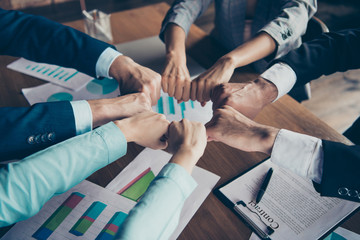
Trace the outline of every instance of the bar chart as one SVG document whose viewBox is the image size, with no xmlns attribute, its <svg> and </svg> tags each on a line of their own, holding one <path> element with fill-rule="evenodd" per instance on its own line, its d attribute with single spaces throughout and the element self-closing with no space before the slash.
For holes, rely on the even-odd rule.
<svg viewBox="0 0 360 240">
<path fill-rule="evenodd" d="M 129 212 L 134 206 L 136 202 L 105 189 L 88 181 L 84 181 L 65 193 L 54 197 L 45 204 L 38 214 L 26 220 L 17 223 L 1 240 L 26 239 L 32 239 L 43 240 L 47 239 L 56 240 L 90 239 L 107 240 L 113 239 L 116 233 Z"/>
<path fill-rule="evenodd" d="M 123 212 L 116 212 L 114 215 L 100 233 L 95 240 L 113 240 L 121 224 L 123 223 L 127 216 L 127 214 Z"/>
<path fill-rule="evenodd" d="M 177 103 L 176 99 L 161 91 L 161 95 L 156 105 L 152 107 L 154 111 L 165 115 L 169 121 L 179 121 L 184 118 L 186 118 L 192 121 L 197 121 L 205 124 L 207 122 L 211 119 L 212 115 L 212 103 L 208 102 L 203 108 L 199 102 L 195 102 L 191 100 L 185 102 Z"/>
<path fill-rule="evenodd" d="M 146 170 L 141 173 L 131 181 L 124 187 L 117 192 L 118 194 L 130 199 L 134 201 L 139 201 L 142 196 L 146 191 L 152 181 L 155 177 L 155 176 L 151 168 L 147 168 Z"/>
<path fill-rule="evenodd" d="M 49 238 L 50 236 L 65 219 L 71 212 L 80 202 L 80 201 L 86 196 L 80 193 L 76 192 L 70 195 L 64 202 L 45 222 L 32 236 L 34 238 L 40 240 L 44 240 Z"/>
<path fill-rule="evenodd" d="M 80 72 L 75 69 L 70 68 L 66 68 L 59 66 L 50 64 L 33 62 L 23 58 L 21 58 L 6 66 L 10 69 L 38 78 L 69 89 L 77 91 L 83 87 L 89 82 L 94 78 Z"/>
<path fill-rule="evenodd" d="M 81 236 L 85 234 L 85 233 L 89 228 L 95 221 L 99 216 L 105 208 L 107 205 L 101 202 L 96 202 L 92 203 L 92 204 L 81 217 L 72 228 L 69 232 L 76 236 Z"/>
</svg>

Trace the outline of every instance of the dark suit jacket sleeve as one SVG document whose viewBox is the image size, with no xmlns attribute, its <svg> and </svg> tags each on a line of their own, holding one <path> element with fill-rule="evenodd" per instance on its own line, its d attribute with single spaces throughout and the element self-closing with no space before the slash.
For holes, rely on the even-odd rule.
<svg viewBox="0 0 360 240">
<path fill-rule="evenodd" d="M 12 159 L 21 159 L 29 155 L 47 147 L 72 137 L 76 135 L 75 128 L 75 124 L 73 110 L 70 102 L 66 101 L 61 102 L 41 103 L 28 107 L 21 107 L 17 108 L 13 107 L 4 108 L 0 108 L 0 124 L 1 128 L 0 147 L 0 161 Z"/>
<path fill-rule="evenodd" d="M 328 75 L 339 71 L 343 72 L 352 69 L 360 68 L 360 29 L 355 29 L 353 30 L 346 30 L 338 32 L 326 33 L 317 39 L 305 43 L 297 49 L 291 51 L 286 55 L 272 62 L 272 64 L 279 62 L 283 62 L 287 64 L 295 71 L 297 78 L 296 85 L 303 85 L 310 81 L 315 79 L 324 74 Z"/>
<path fill-rule="evenodd" d="M 314 184 L 317 191 L 323 196 L 327 196 L 343 198 L 348 200 L 360 202 L 360 146 L 354 145 L 350 146 L 340 143 L 323 140 L 323 149 L 324 153 L 323 170 L 321 184 Z"/>
<path fill-rule="evenodd" d="M 38 16 L 29 15 L 18 11 L 9 11 L 0 9 L 0 54 L 23 57 L 33 61 L 42 62 L 59 65 L 65 67 L 75 68 L 80 71 L 89 75 L 96 77 L 95 69 L 96 63 L 99 57 L 104 50 L 109 47 L 115 48 L 104 42 L 92 38 L 85 34 L 74 29 Z"/>
</svg>

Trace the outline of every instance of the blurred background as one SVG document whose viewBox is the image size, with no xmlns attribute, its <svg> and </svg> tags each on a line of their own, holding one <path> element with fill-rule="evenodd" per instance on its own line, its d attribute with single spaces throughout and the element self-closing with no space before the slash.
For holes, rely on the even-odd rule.
<svg viewBox="0 0 360 240">
<path fill-rule="evenodd" d="M 329 76 L 323 77 L 311 83 L 312 96 L 310 100 L 303 101 L 302 104 L 321 119 L 342 134 L 360 114 L 360 70 L 353 70 L 343 73 L 337 73 Z M 17 9 L 31 14 L 40 15 L 58 22 L 66 22 L 81 19 L 82 17 L 79 0 L 0 0 L 0 7 L 6 9 Z M 360 0 L 318 0 L 318 12 L 314 15 L 326 24 L 330 31 L 335 31 L 348 28 L 360 28 Z M 160 2 L 166 2 L 171 5 L 173 0 L 86 0 L 87 10 L 98 9 L 104 12 L 109 13 L 135 8 Z M 209 8 L 195 23 L 206 32 L 209 33 L 213 27 L 214 13 L 214 7 L 212 4 Z"/>
</svg>

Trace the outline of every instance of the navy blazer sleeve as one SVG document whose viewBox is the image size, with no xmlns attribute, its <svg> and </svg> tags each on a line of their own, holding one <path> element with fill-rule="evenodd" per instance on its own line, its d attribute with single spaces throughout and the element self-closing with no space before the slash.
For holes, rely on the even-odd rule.
<svg viewBox="0 0 360 240">
<path fill-rule="evenodd" d="M 315 189 L 323 196 L 337 197 L 353 201 L 360 202 L 360 146 L 356 145 L 349 146 L 341 143 L 334 142 L 323 140 L 324 159 L 323 164 L 323 172 L 321 184 L 314 183 Z"/>
<path fill-rule="evenodd" d="M 64 140 L 72 137 L 76 135 L 75 128 L 75 124 L 73 112 L 70 102 L 66 101 L 60 101 L 62 102 L 39 103 L 29 107 L 9 107 L 0 108 L 0 126 L 1 130 L 0 145 L 0 161 L 15 159 L 20 159 L 33 153 Z"/>
<path fill-rule="evenodd" d="M 4 54 L 14 56 L 20 56 L 34 61 L 43 62 L 74 68 L 89 75 L 96 76 L 96 64 L 101 53 L 107 48 L 112 46 L 108 44 L 92 38 L 87 35 L 69 27 L 54 22 L 42 17 L 34 16 L 17 11 L 9 11 L 0 9 L 0 54 Z M 49 103 L 37 104 L 31 107 L 25 108 L 0 108 L 0 128 L 1 132 L 0 143 L 0 161 L 17 158 L 22 158 L 49 146 L 76 135 L 74 115 L 70 102 L 60 102 L 58 103 Z"/>
<path fill-rule="evenodd" d="M 304 84 L 319 77 L 324 74 L 328 75 L 339 71 L 343 72 L 352 69 L 360 68 L 360 29 L 356 29 L 330 33 L 325 33 L 319 38 L 309 42 L 305 43 L 297 49 L 290 52 L 285 56 L 278 59 L 272 63 L 283 62 L 289 65 L 295 71 L 297 78 L 296 84 Z M 360 202 L 360 146 L 356 145 L 350 146 L 340 143 L 323 140 L 324 161 L 323 162 L 323 172 L 321 184 L 314 184 L 316 190 L 324 196 L 338 197 L 354 201 Z"/>
<path fill-rule="evenodd" d="M 89 75 L 96 77 L 95 69 L 98 58 L 105 49 L 113 46 L 104 42 L 95 39 L 85 34 L 74 29 L 49 20 L 43 17 L 30 15 L 17 11 L 9 11 L 0 9 L 0 54 L 22 57 L 35 61 L 59 65 L 65 67 L 75 68 L 80 71 Z"/>
<path fill-rule="evenodd" d="M 283 62 L 289 65 L 295 72 L 297 77 L 297 81 L 295 85 L 303 85 L 325 74 L 326 75 L 341 71 L 342 72 L 347 70 L 360 68 L 360 29 L 354 29 L 352 30 L 346 30 L 338 32 L 326 33 L 322 34 L 321 37 L 303 44 L 297 49 L 291 51 L 286 55 L 272 62 L 272 64 L 279 62 Z"/>
</svg>

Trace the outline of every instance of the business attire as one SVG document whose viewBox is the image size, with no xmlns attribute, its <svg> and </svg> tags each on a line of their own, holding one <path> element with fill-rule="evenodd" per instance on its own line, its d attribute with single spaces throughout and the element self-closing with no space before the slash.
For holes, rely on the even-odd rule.
<svg viewBox="0 0 360 240">
<path fill-rule="evenodd" d="M 261 60 L 253 65 L 259 71 L 263 71 L 270 60 L 284 55 L 291 50 L 301 46 L 301 37 L 306 31 L 308 21 L 316 11 L 317 5 L 316 0 L 284 0 L 286 1 L 275 0 L 271 1 L 267 0 L 257 0 L 254 17 L 250 22 L 246 18 L 246 8 L 247 0 L 215 0 L 215 27 L 211 34 L 226 50 L 231 51 L 239 46 L 252 37 L 261 32 L 265 32 L 271 36 L 277 44 L 277 48 L 276 52 L 266 59 Z M 163 39 L 165 28 L 170 23 L 176 24 L 182 28 L 187 35 L 192 23 L 205 12 L 212 0 L 207 0 L 203 1 L 197 0 L 176 0 L 167 14 L 162 24 L 160 36 Z"/>
<path fill-rule="evenodd" d="M 313 180 L 314 180 L 316 189 L 324 196 L 329 196 L 338 197 L 354 201 L 360 202 L 360 146 L 356 145 L 349 146 L 344 144 L 320 139 L 284 130 L 280 130 L 274 145 L 272 156 L 277 163 Z M 330 33 L 326 33 L 317 39 L 303 44 L 301 47 L 274 61 L 269 69 L 260 76 L 274 83 L 279 91 L 279 97 L 287 93 L 288 90 L 297 85 L 306 83 L 321 76 L 352 69 L 360 68 L 360 29 L 356 29 Z M 346 132 L 348 137 L 355 136 L 354 142 L 359 144 L 358 140 L 360 133 L 359 118 L 351 128 Z"/>
<path fill-rule="evenodd" d="M 59 65 L 65 67 L 71 67 L 92 76 L 108 77 L 108 71 L 112 62 L 120 53 L 116 51 L 114 47 L 104 42 L 92 38 L 87 35 L 69 27 L 53 22 L 42 17 L 29 15 L 18 11 L 9 11 L 0 9 L 0 54 L 23 57 L 35 61 Z M 91 130 L 91 119 L 81 119 L 81 112 L 87 111 L 86 117 L 92 112 L 86 102 L 77 103 L 71 102 L 63 102 L 59 103 L 51 103 L 37 104 L 28 108 L 0 108 L 0 129 L 3 134 L 0 140 L 0 161 L 23 157 L 54 144 L 81 133 Z M 73 110 L 81 111 L 76 114 Z"/>
<path fill-rule="evenodd" d="M 0 168 L 0 228 L 28 218 L 36 214 L 48 200 L 54 196 L 65 192 L 99 169 L 111 163 L 126 154 L 127 148 L 127 143 L 123 134 L 117 126 L 111 122 L 92 131 L 72 138 L 29 156 L 21 161 L 8 164 L 6 168 Z M 153 181 L 139 203 L 132 209 L 117 235 L 117 239 L 168 239 L 176 228 L 183 204 L 187 198 L 198 184 L 185 169 L 179 165 L 170 162 L 164 167 Z"/>
</svg>

